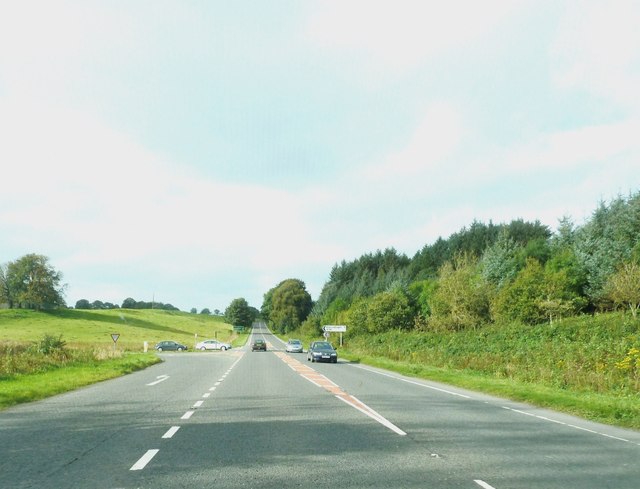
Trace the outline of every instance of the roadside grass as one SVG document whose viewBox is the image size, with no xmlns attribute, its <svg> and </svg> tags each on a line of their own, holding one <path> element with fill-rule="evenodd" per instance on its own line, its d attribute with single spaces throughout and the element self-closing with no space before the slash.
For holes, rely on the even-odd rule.
<svg viewBox="0 0 640 489">
<path fill-rule="evenodd" d="M 233 348 L 243 347 L 247 342 L 252 332 L 252 328 L 245 328 L 244 332 L 234 332 L 231 337 L 230 342 Z"/>
</svg>

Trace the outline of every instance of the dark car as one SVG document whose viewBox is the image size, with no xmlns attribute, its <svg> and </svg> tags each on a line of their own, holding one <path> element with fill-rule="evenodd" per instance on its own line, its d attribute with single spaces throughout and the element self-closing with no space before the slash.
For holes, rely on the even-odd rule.
<svg viewBox="0 0 640 489">
<path fill-rule="evenodd" d="M 310 344 L 307 355 L 307 361 L 316 362 L 327 361 L 325 362 L 337 363 L 338 356 L 336 351 L 330 343 L 326 341 L 315 341 Z"/>
<path fill-rule="evenodd" d="M 181 351 L 186 350 L 189 348 L 182 344 L 178 343 L 174 341 L 162 341 L 155 345 L 155 349 L 158 351 Z"/>
<path fill-rule="evenodd" d="M 265 340 L 263 339 L 255 339 L 252 344 L 251 349 L 253 351 L 261 350 L 262 351 L 267 351 L 267 345 Z"/>
</svg>

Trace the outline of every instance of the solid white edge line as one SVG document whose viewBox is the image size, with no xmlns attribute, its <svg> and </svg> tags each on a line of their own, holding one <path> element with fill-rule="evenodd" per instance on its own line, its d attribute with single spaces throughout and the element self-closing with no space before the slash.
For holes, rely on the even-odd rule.
<svg viewBox="0 0 640 489">
<path fill-rule="evenodd" d="M 635 443 L 628 439 L 623 438 L 596 431 L 564 422 L 543 416 L 512 408 L 504 406 L 501 408 L 521 414 L 539 419 L 545 421 L 565 426 L 597 435 L 620 441 L 630 443 Z"/>
<path fill-rule="evenodd" d="M 159 449 L 149 449 L 130 469 L 131 471 L 136 470 L 142 470 L 153 458 L 159 451 Z"/>
<path fill-rule="evenodd" d="M 599 434 L 598 432 L 590 429 L 574 425 L 570 424 L 566 426 L 573 428 L 584 431 L 594 434 Z"/>
<path fill-rule="evenodd" d="M 495 489 L 494 487 L 481 480 L 474 480 L 474 482 L 485 489 Z"/>
<path fill-rule="evenodd" d="M 173 426 L 161 437 L 164 439 L 168 439 L 172 438 L 175 433 L 180 429 L 180 426 Z"/>
<path fill-rule="evenodd" d="M 630 442 L 630 440 L 622 438 L 616 436 L 610 435 L 604 433 L 600 433 L 602 436 L 613 439 L 625 442 Z"/>
<path fill-rule="evenodd" d="M 419 382 L 407 379 L 381 372 L 361 366 L 357 365 L 352 365 L 356 368 L 359 368 L 369 372 L 411 384 L 421 387 L 460 397 L 467 399 L 471 399 L 471 397 L 463 394 L 432 386 Z"/>
</svg>

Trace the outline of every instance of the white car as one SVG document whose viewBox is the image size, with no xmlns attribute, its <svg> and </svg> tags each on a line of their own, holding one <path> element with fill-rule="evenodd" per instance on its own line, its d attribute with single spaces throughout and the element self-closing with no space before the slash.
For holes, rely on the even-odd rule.
<svg viewBox="0 0 640 489">
<path fill-rule="evenodd" d="M 218 340 L 213 339 L 211 340 L 205 340 L 200 342 L 196 344 L 196 350 L 203 350 L 201 351 L 210 350 L 220 350 L 224 351 L 232 348 L 231 344 L 218 341 Z"/>
<path fill-rule="evenodd" d="M 300 340 L 296 339 L 289 339 L 286 345 L 286 351 L 289 352 L 298 353 L 302 353 L 303 351 L 303 346 Z"/>
</svg>

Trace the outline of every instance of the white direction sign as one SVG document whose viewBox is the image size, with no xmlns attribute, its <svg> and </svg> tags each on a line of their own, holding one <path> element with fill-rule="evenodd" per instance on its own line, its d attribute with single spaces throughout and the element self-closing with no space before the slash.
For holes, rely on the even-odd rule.
<svg viewBox="0 0 640 489">
<path fill-rule="evenodd" d="M 346 326 L 344 325 L 326 325 L 322 328 L 324 332 L 346 332 Z"/>
</svg>

